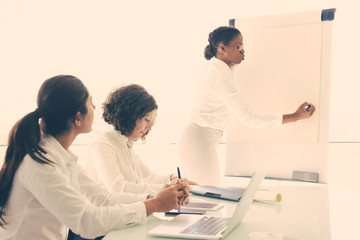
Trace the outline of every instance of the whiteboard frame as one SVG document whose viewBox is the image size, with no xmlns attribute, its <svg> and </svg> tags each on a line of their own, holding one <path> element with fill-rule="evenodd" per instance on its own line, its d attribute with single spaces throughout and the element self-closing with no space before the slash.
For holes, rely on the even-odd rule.
<svg viewBox="0 0 360 240">
<path fill-rule="evenodd" d="M 312 11 L 304 13 L 287 14 L 272 16 L 272 21 L 266 21 L 267 17 L 259 17 L 257 22 L 253 18 L 249 19 L 229 20 L 236 28 L 236 21 L 247 21 L 251 22 L 252 26 L 257 27 L 265 23 L 265 25 L 282 24 L 284 18 L 288 26 L 289 21 L 299 24 L 301 23 L 317 22 L 321 21 L 321 36 L 322 43 L 321 47 L 320 84 L 320 92 L 319 135 L 318 142 L 309 144 L 305 143 L 293 143 L 240 141 L 231 139 L 228 133 L 225 160 L 225 175 L 230 176 L 251 176 L 254 171 L 259 167 L 264 165 L 268 167 L 268 172 L 267 177 L 271 178 L 288 179 L 292 179 L 292 171 L 302 171 L 319 173 L 319 183 L 327 183 L 328 179 L 328 157 L 329 135 L 330 97 L 331 50 L 332 46 L 332 21 L 323 21 L 321 19 L 323 11 Z M 227 131 L 236 131 L 236 124 L 241 124 L 231 121 Z"/>
</svg>

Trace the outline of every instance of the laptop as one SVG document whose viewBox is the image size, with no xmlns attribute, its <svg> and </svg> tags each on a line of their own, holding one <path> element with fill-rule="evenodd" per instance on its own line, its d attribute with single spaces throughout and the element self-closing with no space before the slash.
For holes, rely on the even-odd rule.
<svg viewBox="0 0 360 240">
<path fill-rule="evenodd" d="M 256 171 L 253 176 L 243 195 L 238 203 L 236 208 L 231 218 L 229 217 L 210 215 L 195 215 L 181 214 L 169 221 L 165 222 L 154 228 L 148 231 L 148 234 L 153 236 L 172 237 L 194 239 L 223 239 L 234 229 L 240 224 L 251 204 L 259 187 L 260 187 L 262 181 L 265 177 L 265 171 Z"/>
</svg>

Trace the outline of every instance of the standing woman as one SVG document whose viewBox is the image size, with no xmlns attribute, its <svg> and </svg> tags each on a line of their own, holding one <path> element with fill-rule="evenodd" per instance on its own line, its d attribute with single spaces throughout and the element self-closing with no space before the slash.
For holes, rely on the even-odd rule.
<svg viewBox="0 0 360 240">
<path fill-rule="evenodd" d="M 184 184 L 168 185 L 153 198 L 146 195 L 127 194 L 123 193 L 115 194 L 110 192 L 100 184 L 95 183 L 77 166 L 77 157 L 68 149 L 78 134 L 90 132 L 92 125 L 95 107 L 92 103 L 92 99 L 83 83 L 75 77 L 67 75 L 60 75 L 47 80 L 42 84 L 37 97 L 37 109 L 20 119 L 11 130 L 4 162 L 0 172 L 0 239 L 60 239 L 65 240 L 70 229 L 83 237 L 92 238 L 106 234 L 113 229 L 125 227 L 129 224 L 139 222 L 154 212 L 165 211 L 175 208 L 179 208 L 179 199 L 186 197 L 187 191 Z"/>
<path fill-rule="evenodd" d="M 219 185 L 221 175 L 219 161 L 216 149 L 220 142 L 223 132 L 226 128 L 228 117 L 230 111 L 246 126 L 254 128 L 266 128 L 278 126 L 285 123 L 294 122 L 303 119 L 309 118 L 315 110 L 314 106 L 306 102 L 302 103 L 294 113 L 282 115 L 262 115 L 255 113 L 247 103 L 243 99 L 239 91 L 236 89 L 231 68 L 244 60 L 245 53 L 242 35 L 238 29 L 224 26 L 216 29 L 209 34 L 208 40 L 209 44 L 205 48 L 204 55 L 208 62 L 201 74 L 200 77 L 203 82 L 203 86 L 199 96 L 199 103 L 195 110 L 191 121 L 185 130 L 179 141 L 179 149 L 183 167 L 188 177 L 200 184 L 204 184 Z"/>
</svg>

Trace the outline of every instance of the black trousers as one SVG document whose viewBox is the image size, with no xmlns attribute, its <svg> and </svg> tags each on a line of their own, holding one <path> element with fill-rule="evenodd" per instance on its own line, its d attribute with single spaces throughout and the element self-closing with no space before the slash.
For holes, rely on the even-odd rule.
<svg viewBox="0 0 360 240">
<path fill-rule="evenodd" d="M 94 239 L 87 239 L 83 238 L 78 235 L 74 233 L 70 230 L 69 229 L 68 239 L 66 240 L 100 240 L 105 236 L 100 236 Z"/>
</svg>

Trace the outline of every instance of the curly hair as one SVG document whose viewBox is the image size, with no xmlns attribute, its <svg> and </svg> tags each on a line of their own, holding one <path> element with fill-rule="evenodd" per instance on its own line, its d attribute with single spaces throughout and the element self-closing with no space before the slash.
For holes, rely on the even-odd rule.
<svg viewBox="0 0 360 240">
<path fill-rule="evenodd" d="M 106 122 L 114 126 L 115 130 L 119 131 L 122 135 L 126 136 L 130 134 L 134 129 L 136 125 L 136 121 L 143 118 L 146 114 L 158 108 L 155 99 L 142 86 L 134 84 L 123 86 L 113 91 L 108 95 L 106 100 L 103 104 L 103 117 Z"/>
</svg>

